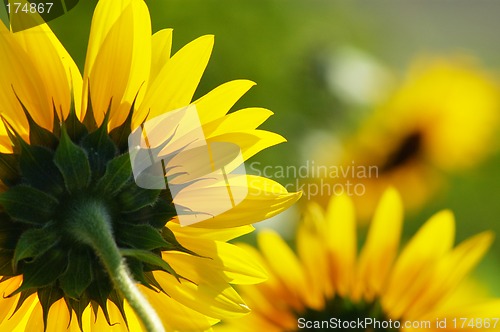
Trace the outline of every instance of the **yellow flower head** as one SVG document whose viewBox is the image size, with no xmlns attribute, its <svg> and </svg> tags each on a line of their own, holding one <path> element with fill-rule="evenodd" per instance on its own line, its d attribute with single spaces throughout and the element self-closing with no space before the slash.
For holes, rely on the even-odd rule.
<svg viewBox="0 0 500 332">
<path fill-rule="evenodd" d="M 417 326 L 430 331 L 462 330 L 462 318 L 476 325 L 478 329 L 485 328 L 484 322 L 489 321 L 491 329 L 500 327 L 500 323 L 494 320 L 500 313 L 500 300 L 478 301 L 476 294 L 457 300 L 458 291 L 462 281 L 484 255 L 494 238 L 490 232 L 484 232 L 469 239 L 454 247 L 455 222 L 451 211 L 441 211 L 428 220 L 399 253 L 403 213 L 400 195 L 393 189 L 386 191 L 377 207 L 365 243 L 358 254 L 357 250 L 356 225 L 353 201 L 346 196 L 333 197 L 326 211 L 313 202 L 309 205 L 297 234 L 297 253 L 296 255 L 276 233 L 268 231 L 259 234 L 258 241 L 261 253 L 254 250 L 254 254 L 270 272 L 270 279 L 262 284 L 242 287 L 242 293 L 252 311 L 249 315 L 220 327 L 231 331 L 292 331 L 310 328 L 350 328 L 345 325 L 371 318 L 371 325 L 357 326 L 359 331 L 372 331 L 379 326 L 374 323 L 387 324 L 392 320 L 394 330 L 409 331 Z M 436 319 L 447 319 L 447 328 L 436 327 Z"/>
<path fill-rule="evenodd" d="M 408 209 L 418 208 L 434 194 L 442 185 L 444 172 L 448 173 L 463 170 L 477 165 L 495 149 L 495 136 L 497 132 L 500 110 L 499 85 L 486 72 L 466 59 L 420 59 L 412 65 L 406 78 L 390 98 L 365 119 L 359 129 L 353 136 L 348 138 L 340 161 L 342 165 L 362 165 L 368 167 L 377 167 L 378 174 L 369 178 L 346 178 L 352 185 L 361 184 L 366 189 L 361 197 L 356 197 L 362 219 L 367 219 L 373 212 L 378 198 L 388 185 L 395 186 L 400 192 Z M 332 164 L 332 157 L 325 157 L 325 163 Z"/>
<path fill-rule="evenodd" d="M 0 331 L 8 331 L 117 330 L 141 331 L 140 320 L 148 330 L 205 331 L 222 318 L 244 315 L 249 310 L 231 284 L 260 282 L 266 277 L 260 266 L 245 252 L 227 241 L 253 230 L 250 224 L 270 217 L 284 210 L 300 197 L 270 180 L 254 176 L 246 176 L 247 196 L 236 207 L 190 227 L 181 228 L 170 190 L 152 190 L 141 188 L 134 182 L 127 146 L 127 136 L 146 121 L 170 111 L 194 104 L 207 142 L 226 142 L 238 146 L 245 160 L 264 149 L 284 141 L 280 135 L 257 129 L 272 113 L 263 108 L 249 108 L 227 114 L 231 107 L 255 84 L 244 79 L 223 84 L 192 103 L 192 98 L 210 57 L 214 40 L 213 36 L 201 36 L 171 56 L 172 29 L 162 30 L 151 36 L 151 24 L 148 10 L 143 0 L 101 0 L 95 9 L 83 75 L 59 41 L 45 24 L 14 33 L 0 23 L 0 112 L 4 126 L 0 126 L 0 206 L 0 277 Z M 215 205 L 220 203 L 213 187 L 206 188 L 204 199 Z"/>
</svg>

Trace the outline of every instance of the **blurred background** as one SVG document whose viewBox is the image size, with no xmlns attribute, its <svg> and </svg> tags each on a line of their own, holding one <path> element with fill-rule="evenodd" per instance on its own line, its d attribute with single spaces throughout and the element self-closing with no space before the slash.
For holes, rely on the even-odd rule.
<svg viewBox="0 0 500 332">
<path fill-rule="evenodd" d="M 409 237 L 435 212 L 448 207 L 454 212 L 457 220 L 457 242 L 483 230 L 491 229 L 500 235 L 500 133 L 497 122 L 500 112 L 496 99 L 500 97 L 497 81 L 500 67 L 500 40 L 498 36 L 500 1 L 446 1 L 426 0 L 411 2 L 387 1 L 299 1 L 269 0 L 265 1 L 235 0 L 148 0 L 154 30 L 174 28 L 173 52 L 202 34 L 216 35 L 215 49 L 196 96 L 201 96 L 222 83 L 233 79 L 246 78 L 259 84 L 240 100 L 234 109 L 255 106 L 268 108 L 275 113 L 262 127 L 285 136 L 288 142 L 262 152 L 251 160 L 261 166 L 300 166 L 312 161 L 329 166 L 352 162 L 377 165 L 382 172 L 416 159 L 433 176 L 417 178 L 418 184 L 429 189 L 416 204 L 409 202 L 410 208 L 406 215 L 405 236 Z M 442 99 L 434 95 L 433 106 L 440 115 L 441 100 L 447 109 L 443 130 L 456 139 L 446 142 L 455 155 L 448 159 L 446 143 L 436 153 L 432 139 L 433 127 L 425 128 L 417 143 L 408 140 L 413 132 L 405 133 L 405 125 L 429 111 L 410 106 L 412 97 L 406 102 L 397 101 L 413 94 L 411 82 L 427 71 L 425 63 L 415 71 L 415 64 L 425 58 L 431 63 L 436 58 L 454 68 L 459 72 L 464 68 L 470 74 L 454 77 L 442 73 L 439 87 L 427 82 L 415 83 L 419 98 L 425 98 L 427 91 L 447 91 L 455 80 L 464 80 L 465 88 L 451 96 L 462 109 L 454 113 L 444 95 Z M 86 46 L 95 0 L 86 0 L 80 2 L 71 12 L 49 23 L 83 71 Z M 496 295 L 500 295 L 497 277 L 500 273 L 500 239 L 474 274 Z M 300 217 L 299 207 L 276 219 L 280 231 L 292 242 L 294 224 Z M 405 188 L 404 171 L 402 177 L 386 177 L 384 185 L 393 182 L 411 201 L 413 188 Z M 467 167 L 443 166 L 442 160 L 469 160 Z M 285 185 L 295 183 L 293 178 L 274 174 L 275 180 Z M 378 131 L 372 137 L 376 152 L 359 137 Z M 410 105 L 403 111 L 390 110 L 393 105 Z M 471 81 L 473 91 L 480 91 L 469 97 L 467 85 Z M 454 116 L 466 119 L 459 125 L 455 124 Z M 318 182 L 313 176 L 308 176 L 303 182 Z M 326 197 L 310 197 L 324 202 Z M 421 136 L 429 132 L 426 141 Z M 259 173 L 254 166 L 250 172 Z M 474 147 L 460 149 L 468 144 Z"/>
</svg>

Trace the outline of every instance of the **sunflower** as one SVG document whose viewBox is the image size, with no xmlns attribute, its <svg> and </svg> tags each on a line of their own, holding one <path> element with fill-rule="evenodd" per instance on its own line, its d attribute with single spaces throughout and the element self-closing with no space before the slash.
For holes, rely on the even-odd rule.
<svg viewBox="0 0 500 332">
<path fill-rule="evenodd" d="M 331 155 L 323 154 L 316 156 L 324 165 L 340 165 L 346 169 L 355 168 L 355 176 L 349 171 L 344 179 L 322 179 L 326 182 L 337 181 L 341 184 L 348 183 L 353 187 L 357 186 L 357 193 L 352 194 L 359 209 L 360 219 L 366 220 L 373 212 L 378 199 L 388 185 L 396 187 L 400 192 L 407 208 L 411 210 L 419 208 L 443 186 L 446 179 L 445 175 L 459 172 L 476 166 L 493 152 L 495 145 L 494 141 L 498 126 L 500 105 L 498 82 L 487 72 L 481 68 L 470 58 L 419 58 L 411 66 L 406 78 L 387 100 L 375 109 L 373 113 L 363 120 L 359 129 L 344 141 L 343 151 L 336 162 Z M 369 176 L 358 172 L 358 168 L 378 168 Z"/>
<path fill-rule="evenodd" d="M 68 53 L 45 24 L 14 33 L 0 23 L 0 52 L 2 77 L 0 81 L 0 111 L 3 124 L 0 128 L 0 259 L 0 331 L 87 331 L 102 330 L 195 331 L 208 330 L 220 319 L 244 315 L 250 310 L 230 284 L 257 283 L 266 278 L 264 271 L 250 254 L 226 241 L 254 230 L 250 224 L 275 215 L 293 204 L 300 196 L 265 178 L 246 175 L 246 197 L 235 207 L 189 227 L 180 227 L 178 211 L 174 207 L 172 194 L 168 188 L 155 190 L 140 188 L 134 180 L 127 137 L 147 121 L 173 110 L 194 105 L 207 143 L 230 143 L 238 147 L 244 160 L 266 148 L 284 141 L 280 135 L 255 129 L 273 113 L 263 108 L 249 108 L 227 114 L 237 100 L 255 84 L 251 81 L 237 80 L 225 83 L 192 103 L 192 98 L 209 59 L 214 41 L 213 36 L 203 36 L 188 44 L 171 56 L 172 29 L 161 30 L 152 35 L 148 8 L 142 0 L 102 0 L 97 5 L 93 17 L 83 76 Z M 217 195 L 209 197 L 212 205 L 219 204 Z"/>
<path fill-rule="evenodd" d="M 326 212 L 314 202 L 310 203 L 297 233 L 297 255 L 293 252 L 279 235 L 272 231 L 267 231 L 257 234 L 260 252 L 254 249 L 253 255 L 260 260 L 270 273 L 269 280 L 259 285 L 242 286 L 240 292 L 252 310 L 249 315 L 220 326 L 223 331 L 293 331 L 303 329 L 353 328 L 358 331 L 393 330 L 409 331 L 419 329 L 440 331 L 453 330 L 469 330 L 485 328 L 499 329 L 500 300 L 494 299 L 479 300 L 477 295 L 462 291 L 462 281 L 483 256 L 494 238 L 490 232 L 485 232 L 468 239 L 454 247 L 454 218 L 450 211 L 444 210 L 431 217 L 401 251 L 398 255 L 403 215 L 401 198 L 395 189 L 389 189 L 384 194 L 378 205 L 364 245 L 357 255 L 356 225 L 353 201 L 346 196 L 335 196 L 331 201 Z M 359 322 L 371 322 L 370 324 L 355 325 Z M 248 245 L 241 245 L 248 250 L 252 250 Z"/>
</svg>

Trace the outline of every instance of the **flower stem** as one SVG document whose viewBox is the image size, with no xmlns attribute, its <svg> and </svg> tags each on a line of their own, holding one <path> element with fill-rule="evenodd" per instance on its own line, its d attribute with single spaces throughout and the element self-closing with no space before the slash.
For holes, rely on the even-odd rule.
<svg viewBox="0 0 500 332">
<path fill-rule="evenodd" d="M 113 236 L 110 221 L 110 217 L 108 212 L 104 205 L 94 201 L 87 201 L 73 207 L 70 216 L 71 222 L 69 226 L 71 234 L 76 237 L 77 240 L 90 246 L 100 259 L 114 285 L 126 299 L 148 332 L 165 332 L 164 327 L 158 315 L 137 287 L 120 253 Z"/>
</svg>

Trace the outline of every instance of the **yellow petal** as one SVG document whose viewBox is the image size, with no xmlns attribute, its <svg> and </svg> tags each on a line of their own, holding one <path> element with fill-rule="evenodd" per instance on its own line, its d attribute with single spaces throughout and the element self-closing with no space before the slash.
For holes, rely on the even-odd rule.
<svg viewBox="0 0 500 332">
<path fill-rule="evenodd" d="M 142 286 L 140 286 L 142 293 L 143 293 L 159 315 L 167 331 L 184 331 L 188 332 L 205 331 L 209 330 L 213 324 L 217 323 L 219 320 L 208 317 L 178 302 L 167 295 L 155 292 Z M 131 308 L 126 307 L 129 313 Z"/>
<path fill-rule="evenodd" d="M 263 267 L 256 261 L 244 250 L 232 244 L 218 241 L 205 240 L 198 238 L 187 237 L 177 234 L 176 235 L 177 240 L 186 247 L 202 257 L 182 258 L 192 260 L 192 266 L 198 266 L 201 264 L 206 266 L 207 270 L 214 270 L 223 271 L 227 282 L 235 284 L 252 284 L 259 283 L 267 279 L 267 274 Z M 208 259 L 203 257 L 210 257 Z"/>
<path fill-rule="evenodd" d="M 14 277 L 6 280 L 0 283 L 0 328 L 2 323 L 7 317 L 7 319 L 12 315 L 11 308 L 13 312 L 13 310 L 20 296 L 19 295 L 10 297 L 6 297 L 14 292 L 22 283 L 22 277 L 18 276 L 19 277 Z"/>
<path fill-rule="evenodd" d="M 432 280 L 432 275 L 438 261 L 452 248 L 455 234 L 455 224 L 453 214 L 447 209 L 436 214 L 423 225 L 417 233 L 406 246 L 398 258 L 392 271 L 387 287 L 387 291 L 384 295 L 382 301 L 383 306 L 392 318 L 397 319 L 403 315 L 414 300 L 427 287 Z"/>
<path fill-rule="evenodd" d="M 176 109 L 189 105 L 208 62 L 213 48 L 214 37 L 210 35 L 199 38 L 186 45 L 171 58 L 166 63 L 158 74 L 154 82 L 149 86 L 143 101 L 138 112 L 136 112 L 134 119 L 134 126 L 138 126 L 145 116 L 149 114 L 149 118 L 155 117 Z"/>
<path fill-rule="evenodd" d="M 201 123 L 208 123 L 224 116 L 231 108 L 255 83 L 248 80 L 235 80 L 223 84 L 214 89 L 193 103 L 197 106 L 197 109 Z"/>
<path fill-rule="evenodd" d="M 303 220 L 297 232 L 297 251 L 301 261 L 304 266 L 305 272 L 308 278 L 308 294 L 310 294 L 309 306 L 318 310 L 322 309 L 324 305 L 324 298 L 330 296 L 332 291 L 331 282 L 329 278 L 329 265 L 326 247 L 326 242 L 323 238 L 326 230 L 326 226 L 322 209 L 317 203 L 309 203 L 304 215 Z"/>
<path fill-rule="evenodd" d="M 373 300 L 374 296 L 380 293 L 392 266 L 394 260 L 397 254 L 400 240 L 403 218 L 403 208 L 401 198 L 396 190 L 392 188 L 386 191 L 382 197 L 375 212 L 366 241 L 360 254 L 358 266 L 358 281 L 357 290 L 358 294 L 355 297 L 359 299 L 360 292 L 364 292 L 365 299 L 369 302 Z"/>
<path fill-rule="evenodd" d="M 357 247 L 356 232 L 356 221 L 353 202 L 349 197 L 343 195 L 332 198 L 328 207 L 326 219 L 327 221 L 327 236 L 328 240 L 327 244 L 329 249 L 331 266 L 330 271 L 335 291 L 344 297 L 352 289 L 354 276 L 354 268 L 355 264 Z"/>
<path fill-rule="evenodd" d="M 63 298 L 53 303 L 48 312 L 46 331 L 63 331 L 67 330 L 70 322 L 69 310 Z M 43 315 L 42 308 L 39 303 L 33 310 L 26 327 L 26 331 L 40 332 L 44 332 L 43 319 Z"/>
<path fill-rule="evenodd" d="M 163 29 L 153 34 L 152 38 L 151 47 L 152 45 L 151 61 L 150 82 L 154 82 L 154 81 L 161 70 L 170 58 L 171 53 L 172 39 L 172 35 L 173 29 Z"/>
<path fill-rule="evenodd" d="M 247 160 L 259 152 L 267 148 L 287 141 L 286 139 L 275 133 L 262 130 L 252 130 L 250 131 L 245 131 L 225 133 L 215 136 L 207 137 L 207 142 L 211 143 L 214 142 L 230 142 L 239 146 L 244 160 Z"/>
<path fill-rule="evenodd" d="M 76 115 L 80 115 L 82 84 L 82 78 L 77 66 L 69 54 L 50 29 L 45 23 L 13 34 L 14 38 L 24 50 L 30 59 L 34 68 L 38 73 L 44 84 L 47 93 L 46 97 L 49 103 L 53 103 L 60 117 L 66 118 L 69 112 L 71 100 L 73 96 Z M 47 121 L 52 121 L 53 116 L 51 108 L 48 113 L 44 115 Z"/>
<path fill-rule="evenodd" d="M 198 312 L 213 318 L 219 319 L 228 318 L 237 318 L 249 312 L 248 308 L 236 291 L 218 275 L 208 270 L 202 273 L 203 278 L 198 279 L 194 278 L 189 281 L 182 279 L 179 281 L 169 274 L 164 272 L 154 272 L 155 278 L 168 295 L 180 303 Z M 173 268 L 181 274 L 184 273 L 189 280 L 190 275 L 187 273 L 188 269 L 193 269 L 193 266 L 186 267 L 181 260 L 179 255 L 170 255 L 168 258 Z M 164 294 L 160 294 L 157 296 L 164 296 Z"/>
<path fill-rule="evenodd" d="M 258 233 L 258 243 L 263 255 L 274 275 L 278 277 L 291 293 L 294 293 L 304 300 L 308 297 L 307 290 L 308 289 L 306 276 L 303 267 L 294 253 L 281 237 L 276 232 L 269 230 Z"/>
<path fill-rule="evenodd" d="M 86 107 L 87 99 L 87 94 L 90 90 L 92 106 L 97 122 L 101 123 L 105 113 L 112 100 L 110 123 L 110 130 L 122 123 L 125 119 L 136 95 L 141 91 L 138 98 L 140 100 L 145 92 L 145 84 L 149 76 L 151 61 L 151 28 L 149 14 L 146 4 L 141 0 L 131 0 L 113 1 L 107 0 L 98 2 L 93 18 L 84 74 L 84 107 Z"/>
<path fill-rule="evenodd" d="M 3 321 L 0 325 L 0 330 L 5 331 L 22 332 L 29 331 L 26 327 L 33 311 L 40 305 L 35 293 L 29 296 L 21 307 L 13 316 L 11 311 L 8 315 L 9 319 Z M 10 310 L 13 311 L 14 307 Z"/>
<path fill-rule="evenodd" d="M 238 243 L 238 246 L 245 250 L 251 257 L 268 271 L 268 280 L 259 284 L 251 286 L 239 287 L 239 291 L 253 312 L 255 312 L 273 322 L 282 322 L 287 321 L 290 317 L 290 313 L 297 312 L 301 312 L 304 308 L 303 298 L 294 290 L 290 290 L 283 283 L 279 276 L 272 273 L 272 269 L 261 253 L 256 248 L 245 243 Z"/>
<path fill-rule="evenodd" d="M 433 279 L 423 291 L 412 305 L 407 314 L 410 317 L 418 317 L 429 311 L 430 308 L 440 305 L 457 287 L 460 283 L 479 262 L 493 242 L 493 234 L 490 232 L 485 232 L 469 239 L 463 242 L 447 255 L 439 262 L 434 274 Z"/>
<path fill-rule="evenodd" d="M 268 119 L 273 113 L 269 110 L 262 108 L 246 108 L 227 115 L 203 125 L 204 134 L 208 137 L 215 136 L 225 133 L 254 130 Z"/>
<path fill-rule="evenodd" d="M 17 95 L 36 122 L 45 128 L 51 129 L 53 124 L 52 119 L 53 112 L 42 80 L 35 67 L 31 62 L 25 51 L 21 47 L 13 38 L 13 34 L 6 29 L 4 25 L 0 21 L 0 60 L 0 71 L 2 75 L 0 82 L 0 113 L 21 135 L 27 139 L 28 124 L 20 104 L 16 96 Z"/>
<path fill-rule="evenodd" d="M 449 308 L 444 312 L 440 313 L 443 315 L 440 317 L 447 317 L 451 319 L 457 318 L 457 326 L 460 327 L 462 322 L 461 318 L 468 318 L 477 319 L 486 318 L 490 319 L 491 326 L 491 330 L 499 331 L 500 324 L 500 320 L 496 320 L 500 317 L 500 299 L 491 299 L 483 302 L 467 306 L 458 307 L 453 309 Z M 468 321 L 467 320 L 465 328 L 469 327 L 467 325 Z M 459 331 L 461 329 L 456 329 Z"/>
<path fill-rule="evenodd" d="M 212 228 L 217 229 L 222 228 L 243 226 L 269 218 L 282 212 L 292 205 L 301 197 L 301 193 L 288 193 L 286 189 L 278 183 L 269 179 L 257 176 L 247 175 L 248 181 L 248 193 L 244 200 L 233 208 L 221 214 L 214 217 L 192 225 L 189 227 Z"/>
<path fill-rule="evenodd" d="M 116 332 L 129 332 L 126 325 L 124 320 L 115 304 L 108 300 L 107 305 L 111 326 L 108 323 L 105 317 L 101 308 L 98 309 L 97 317 L 94 321 L 94 315 L 90 315 L 89 319 L 91 319 L 91 327 L 90 331 L 95 332 L 107 331 Z"/>
<path fill-rule="evenodd" d="M 181 227 L 178 223 L 174 222 L 169 222 L 167 226 L 171 230 L 177 235 L 185 237 L 189 237 L 203 239 L 213 240 L 225 242 L 236 238 L 249 233 L 256 229 L 251 225 L 247 225 L 238 227 L 229 228 L 213 229 L 209 229 L 190 227 Z"/>
</svg>

